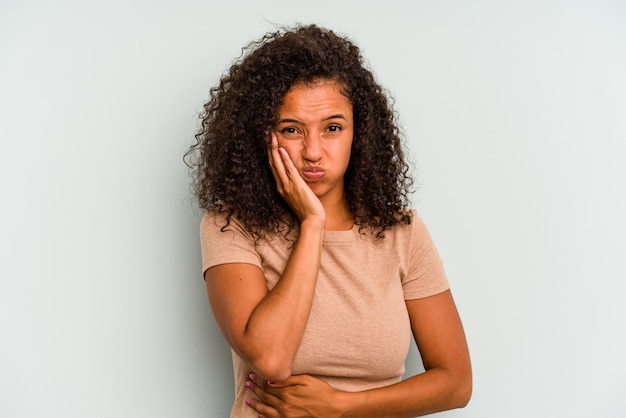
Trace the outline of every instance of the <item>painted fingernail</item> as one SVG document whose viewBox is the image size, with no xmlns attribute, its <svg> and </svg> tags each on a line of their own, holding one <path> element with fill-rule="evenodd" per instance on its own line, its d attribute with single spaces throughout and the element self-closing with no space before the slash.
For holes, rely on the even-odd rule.
<svg viewBox="0 0 626 418">
<path fill-rule="evenodd" d="M 251 406 L 252 404 L 252 403 L 250 399 L 246 399 L 245 401 L 246 405 Z"/>
<path fill-rule="evenodd" d="M 250 372 L 249 377 L 252 381 L 255 377 L 256 376 L 252 373 L 251 374 Z"/>
<path fill-rule="evenodd" d="M 276 383 L 277 382 L 269 381 L 268 379 L 267 383 L 268 385 L 272 385 Z"/>
<path fill-rule="evenodd" d="M 251 386 L 251 382 L 249 381 L 247 381 L 244 383 L 245 387 L 250 388 Z"/>
</svg>

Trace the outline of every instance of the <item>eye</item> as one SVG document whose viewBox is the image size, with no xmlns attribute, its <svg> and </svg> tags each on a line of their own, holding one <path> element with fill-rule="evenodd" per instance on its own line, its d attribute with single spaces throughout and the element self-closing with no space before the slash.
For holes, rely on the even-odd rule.
<svg viewBox="0 0 626 418">
<path fill-rule="evenodd" d="M 295 134 L 297 133 L 297 129 L 294 127 L 286 127 L 280 130 L 280 132 L 284 134 Z"/>
<path fill-rule="evenodd" d="M 342 127 L 339 125 L 330 125 L 328 128 L 329 131 L 332 132 L 338 132 L 342 130 Z"/>
</svg>

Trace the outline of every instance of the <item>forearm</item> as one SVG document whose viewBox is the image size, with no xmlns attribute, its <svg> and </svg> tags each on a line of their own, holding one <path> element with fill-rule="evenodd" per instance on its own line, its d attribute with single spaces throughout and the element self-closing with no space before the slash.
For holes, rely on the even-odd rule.
<svg viewBox="0 0 626 418">
<path fill-rule="evenodd" d="M 324 227 L 324 223 L 304 221 L 301 225 L 300 232 L 282 275 L 275 286 L 259 303 L 253 311 L 246 325 L 244 337 L 253 349 L 248 351 L 247 360 L 259 375 L 272 380 L 283 380 L 291 375 L 291 367 L 296 353 L 301 341 L 311 308 L 320 264 Z"/>
<path fill-rule="evenodd" d="M 341 392 L 338 396 L 343 413 L 342 417 L 416 417 L 451 409 L 460 408 L 466 405 L 471 395 L 472 386 L 471 381 L 471 371 L 461 372 L 435 368 L 393 385 L 361 392 Z"/>
</svg>

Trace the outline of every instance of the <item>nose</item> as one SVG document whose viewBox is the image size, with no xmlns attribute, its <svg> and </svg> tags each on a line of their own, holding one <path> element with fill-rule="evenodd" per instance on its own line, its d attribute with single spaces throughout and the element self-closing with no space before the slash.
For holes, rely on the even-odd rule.
<svg viewBox="0 0 626 418">
<path fill-rule="evenodd" d="M 319 133 L 312 132 L 305 138 L 303 150 L 303 158 L 308 161 L 312 162 L 316 162 L 321 159 L 323 154 L 322 149 L 321 139 Z"/>
</svg>

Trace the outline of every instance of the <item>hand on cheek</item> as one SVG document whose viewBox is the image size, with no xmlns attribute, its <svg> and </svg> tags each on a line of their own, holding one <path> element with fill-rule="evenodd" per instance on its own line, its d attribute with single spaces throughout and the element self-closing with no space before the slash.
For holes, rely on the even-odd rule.
<svg viewBox="0 0 626 418">
<path fill-rule="evenodd" d="M 324 223 L 325 221 L 325 211 L 320 201 L 308 185 L 303 179 L 286 150 L 278 145 L 278 139 L 275 132 L 272 132 L 272 136 L 270 145 L 268 149 L 268 160 L 280 195 L 292 209 L 298 218 L 302 221 L 313 218 Z"/>
</svg>

